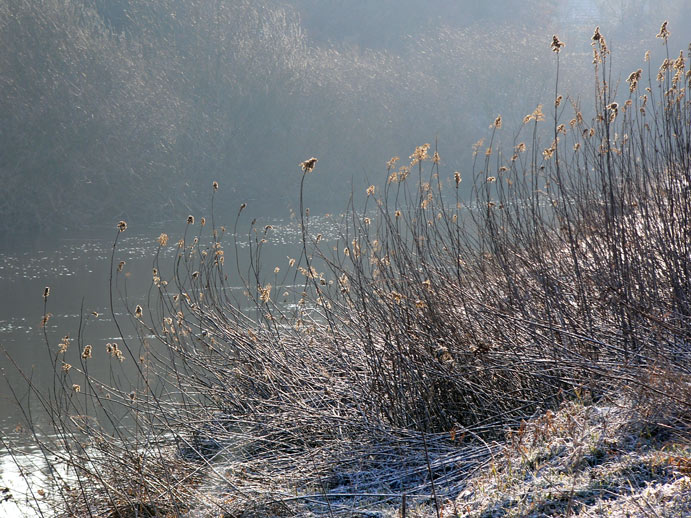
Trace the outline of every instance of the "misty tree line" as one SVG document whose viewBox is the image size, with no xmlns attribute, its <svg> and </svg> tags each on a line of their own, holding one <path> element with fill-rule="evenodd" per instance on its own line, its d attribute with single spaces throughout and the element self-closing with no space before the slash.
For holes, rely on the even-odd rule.
<svg viewBox="0 0 691 518">
<path fill-rule="evenodd" d="M 89 225 L 121 219 L 162 220 L 205 207 L 213 179 L 220 182 L 231 212 L 244 200 L 261 209 L 294 206 L 297 194 L 297 164 L 308 156 L 319 155 L 322 174 L 312 181 L 323 209 L 345 205 L 343 190 L 353 178 L 383 174 L 385 161 L 439 135 L 442 155 L 453 166 L 469 154 L 469 148 L 498 113 L 519 119 L 544 90 L 547 78 L 536 73 L 535 55 L 545 59 L 544 70 L 552 69 L 545 42 L 533 35 L 551 31 L 556 2 L 530 0 L 516 13 L 507 0 L 487 8 L 484 2 L 435 1 L 436 8 L 420 9 L 418 2 L 385 0 L 378 2 L 232 0 L 5 0 L 0 9 L 0 234 Z M 539 18 L 540 28 L 529 26 Z"/>
</svg>

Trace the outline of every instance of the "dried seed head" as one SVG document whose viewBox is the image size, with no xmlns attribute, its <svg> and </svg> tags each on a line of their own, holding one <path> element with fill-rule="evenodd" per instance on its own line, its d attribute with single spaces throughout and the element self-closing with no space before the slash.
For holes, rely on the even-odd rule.
<svg viewBox="0 0 691 518">
<path fill-rule="evenodd" d="M 387 163 L 387 170 L 392 168 L 399 159 L 399 157 L 397 156 L 393 156 Z"/>
<path fill-rule="evenodd" d="M 411 162 L 411 166 L 415 165 L 423 161 L 428 159 L 428 152 L 430 148 L 430 143 L 426 143 L 420 146 L 417 146 L 413 154 L 410 155 Z"/>
<path fill-rule="evenodd" d="M 213 190 L 216 191 L 218 190 L 219 186 L 218 182 L 216 181 L 214 181 L 212 185 L 213 186 Z"/>
<path fill-rule="evenodd" d="M 311 173 L 314 169 L 318 160 L 316 157 L 312 157 L 304 161 L 299 164 L 303 172 L 307 173 Z"/>
<path fill-rule="evenodd" d="M 562 41 L 560 41 L 557 35 L 553 35 L 553 39 L 551 45 L 552 52 L 559 53 L 560 51 L 565 45 Z"/>
<path fill-rule="evenodd" d="M 127 223 L 123 220 L 122 220 L 118 223 L 117 227 L 119 230 L 119 232 L 124 232 L 127 228 Z"/>
<path fill-rule="evenodd" d="M 162 247 L 167 245 L 169 237 L 168 236 L 166 233 L 161 233 L 159 237 L 158 238 L 158 242 L 161 247 L 162 245 Z"/>
<path fill-rule="evenodd" d="M 600 30 L 599 26 L 596 26 L 594 33 L 592 37 L 592 40 L 596 42 L 600 40 L 602 36 L 600 32 Z"/>
<path fill-rule="evenodd" d="M 271 300 L 270 297 L 272 286 L 271 284 L 266 284 L 264 287 L 260 286 L 258 288 L 259 293 L 261 302 L 266 303 L 267 303 Z"/>
<path fill-rule="evenodd" d="M 45 287 L 44 289 L 43 298 L 46 299 L 50 296 L 50 287 Z"/>
<path fill-rule="evenodd" d="M 138 304 L 135 308 L 135 317 L 139 319 L 140 318 L 142 317 L 143 311 L 142 307 Z"/>
<path fill-rule="evenodd" d="M 668 22 L 667 20 L 662 23 L 659 33 L 656 35 L 656 39 L 657 38 L 663 39 L 663 43 L 666 43 L 670 35 L 670 33 L 668 29 Z"/>
<path fill-rule="evenodd" d="M 83 350 L 81 356 L 83 359 L 87 359 L 92 358 L 92 345 L 86 345 Z"/>
<path fill-rule="evenodd" d="M 194 224 L 194 222 L 195 220 L 193 215 L 188 215 L 187 220 L 187 224 Z"/>
<path fill-rule="evenodd" d="M 64 353 L 68 350 L 70 340 L 69 335 L 67 335 L 63 337 L 61 341 L 58 345 L 59 351 L 59 353 Z"/>
</svg>

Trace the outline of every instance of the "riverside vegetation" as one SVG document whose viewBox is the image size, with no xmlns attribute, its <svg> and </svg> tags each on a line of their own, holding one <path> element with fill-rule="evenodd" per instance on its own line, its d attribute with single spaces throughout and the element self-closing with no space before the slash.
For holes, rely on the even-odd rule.
<svg viewBox="0 0 691 518">
<path fill-rule="evenodd" d="M 316 158 L 302 162 L 299 223 L 303 252 L 282 265 L 262 265 L 262 251 L 273 230 L 251 223 L 245 239 L 239 236 L 244 205 L 240 206 L 232 233 L 214 222 L 213 201 L 219 185 L 214 182 L 209 219 L 189 217 L 172 265 L 155 258 L 149 304 L 129 308 L 139 336 L 110 344 L 107 351 L 92 350 L 80 332 L 76 339 L 44 337 L 55 368 L 53 388 L 41 390 L 28 378 L 27 424 L 50 469 L 47 487 L 29 487 L 28 501 L 37 511 L 62 516 L 415 516 L 599 516 L 606 512 L 628 516 L 680 516 L 691 511 L 691 443 L 691 119 L 689 53 L 669 54 L 659 68 L 648 60 L 617 89 L 610 75 L 610 50 L 598 28 L 592 38 L 595 98 L 591 119 L 555 85 L 554 99 L 530 112 L 509 148 L 500 144 L 503 121 L 498 115 L 485 142 L 476 144 L 472 174 L 444 170 L 443 159 L 431 145 L 419 146 L 402 166 L 395 157 L 387 165 L 387 180 L 351 197 L 336 243 L 314 233 L 308 207 L 311 175 L 320 174 Z M 118 260 L 118 237 L 128 226 L 122 221 L 116 231 L 112 260 L 112 294 L 124 290 L 126 265 Z M 112 362 L 109 380 L 89 376 L 90 363 Z M 38 408 L 50 415 L 51 430 L 39 430 L 32 417 Z M 241 239 L 251 246 L 247 264 L 236 260 Z M 556 35 L 552 41 L 558 77 L 561 42 Z M 459 194 L 460 182 L 472 182 L 472 195 L 467 199 Z M 667 22 L 657 35 L 667 49 Z M 136 376 L 120 375 L 125 365 L 136 370 Z M 159 250 L 172 244 L 162 233 Z M 242 283 L 242 296 L 228 288 Z"/>
</svg>

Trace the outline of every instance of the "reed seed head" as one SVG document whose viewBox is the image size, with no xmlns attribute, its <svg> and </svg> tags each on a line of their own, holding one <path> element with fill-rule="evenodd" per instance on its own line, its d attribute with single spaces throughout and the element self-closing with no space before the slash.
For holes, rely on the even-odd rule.
<svg viewBox="0 0 691 518">
<path fill-rule="evenodd" d="M 561 40 L 560 41 L 557 35 L 553 35 L 553 39 L 551 45 L 552 52 L 559 53 L 561 49 L 565 46 L 565 42 L 564 44 Z"/>
<path fill-rule="evenodd" d="M 314 169 L 318 160 L 316 157 L 312 157 L 304 161 L 299 164 L 301 168 L 304 173 L 311 173 Z"/>
<path fill-rule="evenodd" d="M 668 22 L 666 19 L 662 24 L 659 32 L 656 36 L 656 38 L 659 38 L 663 40 L 663 43 L 666 43 L 670 35 L 670 33 L 668 29 Z"/>
</svg>

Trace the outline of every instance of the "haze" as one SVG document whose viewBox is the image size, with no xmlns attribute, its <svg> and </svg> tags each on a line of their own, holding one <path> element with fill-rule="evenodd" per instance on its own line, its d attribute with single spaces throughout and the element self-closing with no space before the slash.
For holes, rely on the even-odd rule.
<svg viewBox="0 0 691 518">
<path fill-rule="evenodd" d="M 503 136 L 509 143 L 523 116 L 548 98 L 554 83 L 555 59 L 548 45 L 555 32 L 565 41 L 560 82 L 565 94 L 591 100 L 590 34 L 600 24 L 613 50 L 613 77 L 623 79 L 647 50 L 663 51 L 653 37 L 663 19 L 670 19 L 670 48 L 680 48 L 691 31 L 691 15 L 687 2 L 634 0 L 511 1 L 315 0 L 46 0 L 34 1 L 6 0 L 0 4 L 0 235 L 7 237 L 39 232 L 113 225 L 122 218 L 139 225 L 208 212 L 212 181 L 220 182 L 218 213 L 234 214 L 241 202 L 256 214 L 284 215 L 297 204 L 299 162 L 312 155 L 319 158 L 318 174 L 312 177 L 306 194 L 312 210 L 341 211 L 351 190 L 384 179 L 386 161 L 395 154 L 406 158 L 417 144 L 437 141 L 444 171 L 469 170 L 472 143 L 485 136 L 489 125 L 501 113 L 508 129 Z"/>
</svg>

